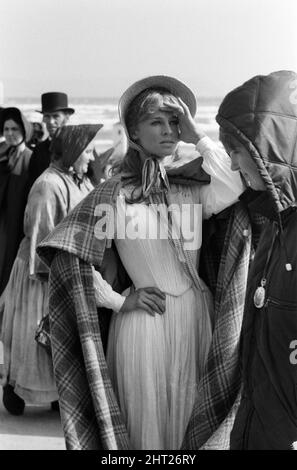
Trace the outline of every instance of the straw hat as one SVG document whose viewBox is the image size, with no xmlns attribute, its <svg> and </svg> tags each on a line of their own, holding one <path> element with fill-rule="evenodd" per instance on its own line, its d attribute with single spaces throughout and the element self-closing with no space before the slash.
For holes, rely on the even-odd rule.
<svg viewBox="0 0 297 470">
<path fill-rule="evenodd" d="M 196 98 L 192 91 L 183 83 L 175 78 L 163 75 L 158 75 L 156 76 L 149 76 L 134 83 L 124 92 L 119 101 L 119 114 L 121 122 L 125 124 L 127 109 L 128 111 L 129 106 L 133 99 L 143 91 L 149 88 L 163 88 L 167 90 L 173 95 L 182 99 L 189 108 L 191 115 L 194 117 L 196 113 Z"/>
</svg>

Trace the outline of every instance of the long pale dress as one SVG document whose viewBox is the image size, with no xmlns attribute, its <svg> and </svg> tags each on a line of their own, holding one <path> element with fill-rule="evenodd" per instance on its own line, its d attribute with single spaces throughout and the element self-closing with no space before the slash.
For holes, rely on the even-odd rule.
<svg viewBox="0 0 297 470">
<path fill-rule="evenodd" d="M 48 403 L 58 399 L 55 383 L 51 358 L 35 341 L 34 336 L 38 323 L 47 312 L 48 293 L 47 268 L 39 259 L 35 251 L 37 245 L 67 214 L 76 205 L 94 188 L 87 178 L 78 188 L 71 175 L 61 171 L 52 164 L 35 182 L 30 192 L 24 218 L 24 225 L 25 237 L 22 241 L 4 294 L 4 313 L 2 329 L 2 339 L 4 346 L 4 372 L 5 380 L 14 387 L 14 391 L 29 404 Z"/>
<path fill-rule="evenodd" d="M 139 310 L 129 313 L 113 315 L 109 335 L 107 359 L 115 389 L 126 424 L 133 448 L 138 449 L 179 449 L 196 397 L 197 384 L 201 375 L 211 339 L 211 319 L 212 303 L 211 294 L 201 280 L 204 292 L 197 290 L 187 275 L 168 239 L 152 239 L 148 237 L 132 239 L 116 239 L 116 245 L 122 261 L 136 289 L 143 287 L 156 286 L 166 294 L 166 309 L 163 315 L 157 314 L 153 317 L 143 310 Z M 130 224 L 133 218 L 143 232 L 146 228 L 147 213 L 151 211 L 149 229 L 153 229 L 152 225 L 159 223 L 153 208 L 142 204 L 124 207 Z M 198 242 L 192 251 L 193 261 L 197 263 L 198 249 Z M 180 193 L 176 193 L 172 199 L 178 201 Z M 137 209 L 137 216 L 131 214 Z"/>
<path fill-rule="evenodd" d="M 166 224 L 166 218 L 158 217 L 155 208 L 144 203 L 130 205 L 125 202 L 125 192 L 123 189 L 117 204 L 117 234 L 115 242 L 118 252 L 135 288 L 156 286 L 167 295 L 165 314 L 152 316 L 145 311 L 139 310 L 126 313 L 113 313 L 111 321 L 108 343 L 107 359 L 112 381 L 127 428 L 132 448 L 137 449 L 179 449 L 193 408 L 197 392 L 197 385 L 202 375 L 212 335 L 211 318 L 213 310 L 211 294 L 206 285 L 200 279 L 200 287 L 195 286 L 192 279 L 186 273 L 180 259 L 180 255 L 166 237 L 155 237 L 158 225 Z M 204 147 L 200 142 L 200 151 L 210 164 L 205 167 L 215 178 L 208 188 L 172 186 L 169 196 L 169 203 L 174 204 L 178 211 L 185 204 L 195 206 L 198 223 L 195 227 L 195 235 L 188 246 L 191 259 L 198 269 L 201 238 L 202 217 L 209 217 L 213 212 L 217 212 L 236 201 L 243 188 L 239 176 L 231 173 L 229 158 L 210 142 L 204 139 Z M 122 303 L 115 297 L 114 303 L 119 311 Z M 225 192 L 220 195 L 222 188 Z"/>
</svg>

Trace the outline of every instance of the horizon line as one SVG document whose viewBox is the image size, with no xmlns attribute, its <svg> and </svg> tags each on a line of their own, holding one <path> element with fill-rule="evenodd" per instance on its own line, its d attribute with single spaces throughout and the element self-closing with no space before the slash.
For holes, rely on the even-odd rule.
<svg viewBox="0 0 297 470">
<path fill-rule="evenodd" d="M 84 96 L 74 95 L 70 98 L 68 93 L 68 98 L 69 102 L 73 99 L 92 99 L 96 98 L 101 99 L 118 99 L 122 96 L 121 95 L 117 96 L 107 95 L 102 95 Z M 6 99 L 21 99 L 19 98 L 30 100 L 40 100 L 41 95 L 36 96 L 14 95 L 9 95 L 11 96 L 6 96 Z M 197 100 L 202 99 L 200 98 L 207 99 L 222 99 L 224 95 L 199 95 L 198 97 L 196 96 Z"/>
</svg>

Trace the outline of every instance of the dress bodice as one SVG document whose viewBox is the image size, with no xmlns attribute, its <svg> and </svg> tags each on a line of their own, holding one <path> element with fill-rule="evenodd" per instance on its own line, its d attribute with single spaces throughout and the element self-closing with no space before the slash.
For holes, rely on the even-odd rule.
<svg viewBox="0 0 297 470">
<path fill-rule="evenodd" d="M 174 296 L 181 295 L 192 286 L 192 281 L 186 275 L 177 255 L 168 238 L 168 227 L 167 206 L 150 205 L 143 203 L 127 204 L 122 190 L 117 202 L 117 221 L 115 242 L 122 261 L 128 273 L 136 288 L 156 286 L 164 292 Z M 170 203 L 172 218 L 175 222 L 175 234 L 181 228 L 179 224 L 184 218 L 176 215 L 182 204 L 198 202 L 197 197 L 190 188 L 184 189 L 182 193 L 173 189 L 168 198 Z M 193 241 L 195 245 L 191 245 L 191 253 L 197 264 L 198 251 L 201 244 L 201 240 L 196 233 Z M 201 219 L 198 226 L 201 230 Z M 184 225 L 189 223 L 183 220 Z"/>
</svg>

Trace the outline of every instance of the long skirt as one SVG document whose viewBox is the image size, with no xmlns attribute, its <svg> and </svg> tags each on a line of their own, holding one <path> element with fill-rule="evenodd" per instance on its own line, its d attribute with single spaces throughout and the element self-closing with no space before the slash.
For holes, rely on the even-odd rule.
<svg viewBox="0 0 297 470">
<path fill-rule="evenodd" d="M 37 326 L 42 317 L 47 313 L 48 303 L 48 283 L 29 278 L 29 239 L 23 238 L 4 295 L 5 302 L 1 335 L 4 349 L 4 380 L 13 386 L 16 394 L 23 398 L 26 403 L 36 404 L 49 403 L 58 399 L 53 370 L 52 359 L 48 354 L 34 339 Z"/>
<path fill-rule="evenodd" d="M 162 315 L 150 316 L 147 312 L 139 310 L 128 313 L 114 313 L 111 321 L 108 344 L 107 361 L 112 381 L 127 428 L 131 444 L 133 449 L 179 449 L 181 445 L 197 394 L 197 384 L 202 375 L 206 357 L 208 345 L 200 343 L 203 336 L 203 309 L 210 307 L 210 299 L 208 293 L 202 294 L 191 288 L 182 295 L 177 297 L 166 295 L 166 312 Z"/>
</svg>

